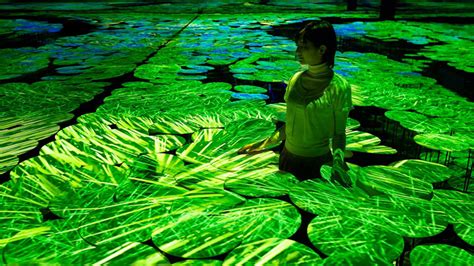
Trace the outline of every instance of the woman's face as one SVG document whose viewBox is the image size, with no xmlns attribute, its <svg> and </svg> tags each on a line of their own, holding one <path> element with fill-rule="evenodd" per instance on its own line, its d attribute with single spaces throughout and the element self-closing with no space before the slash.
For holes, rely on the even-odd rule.
<svg viewBox="0 0 474 266">
<path fill-rule="evenodd" d="M 297 46 L 296 53 L 298 61 L 302 64 L 315 65 L 322 63 L 322 56 L 324 53 L 323 49 L 324 45 L 317 47 L 311 42 L 309 41 L 304 41 L 303 38 L 300 38 L 297 43 Z"/>
</svg>

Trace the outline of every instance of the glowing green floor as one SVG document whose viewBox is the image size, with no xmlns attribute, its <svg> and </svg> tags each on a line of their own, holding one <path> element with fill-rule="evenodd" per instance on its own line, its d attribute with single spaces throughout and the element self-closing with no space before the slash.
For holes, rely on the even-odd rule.
<svg viewBox="0 0 474 266">
<path fill-rule="evenodd" d="M 395 136 L 399 136 L 394 127 L 412 132 L 413 150 L 424 147 L 418 157 L 392 162 L 388 166 L 369 163 L 362 167 L 351 162 L 349 175 L 368 190 L 368 194 L 358 188 L 347 189 L 328 181 L 329 165 L 322 169 L 324 179 L 300 182 L 291 174 L 278 171 L 278 154 L 276 149 L 253 155 L 237 155 L 242 146 L 265 139 L 275 131 L 277 121 L 285 122 L 285 104 L 275 100 L 274 93 L 301 67 L 294 59 L 295 44 L 287 38 L 267 33 L 273 27 L 317 19 L 314 13 L 195 14 L 190 5 L 187 14 L 172 14 L 173 7 L 163 6 L 165 13 L 157 13 L 148 6 L 122 7 L 115 11 L 105 4 L 96 4 L 94 13 L 81 11 L 85 6 L 55 6 L 52 14 L 59 21 L 47 22 L 42 7 L 32 6 L 27 19 L 1 18 L 1 33 L 12 45 L 34 36 L 48 36 L 53 39 L 33 39 L 35 46 L 7 47 L 0 49 L 0 172 L 5 179 L 0 186 L 0 244 L 4 263 L 117 264 L 235 265 L 246 264 L 357 265 L 371 263 L 390 265 L 402 256 L 413 265 L 470 265 L 474 263 L 472 230 L 474 199 L 472 185 L 463 192 L 466 173 L 472 163 L 469 152 L 474 146 L 474 104 L 420 73 L 433 60 L 443 61 L 456 70 L 471 74 L 474 67 L 472 50 L 473 25 L 412 22 L 362 22 L 334 24 L 339 36 L 346 38 L 368 38 L 382 41 L 403 40 L 422 47 L 419 53 L 427 61 L 411 60 L 409 55 L 396 61 L 380 54 L 352 51 L 338 52 L 335 71 L 346 77 L 352 85 L 353 104 L 358 108 L 382 108 Z M 346 126 L 348 156 L 362 154 L 389 156 L 397 154 L 397 150 L 375 134 L 364 131 L 360 121 L 350 118 Z M 339 5 L 325 5 L 326 16 L 371 18 L 375 12 L 344 13 Z M 60 22 L 66 18 L 92 25 L 89 32 L 76 35 Z M 426 241 L 448 230 L 452 224 L 454 241 L 431 244 Z M 449 155 L 446 165 L 434 152 L 439 151 L 442 159 Z M 55 36 L 60 31 L 71 33 L 67 36 Z"/>
</svg>

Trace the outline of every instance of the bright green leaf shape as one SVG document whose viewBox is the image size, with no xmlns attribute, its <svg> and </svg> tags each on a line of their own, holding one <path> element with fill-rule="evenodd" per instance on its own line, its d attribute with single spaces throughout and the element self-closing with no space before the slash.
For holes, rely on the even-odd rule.
<svg viewBox="0 0 474 266">
<path fill-rule="evenodd" d="M 105 264 L 110 265 L 168 265 L 169 262 L 165 255 L 156 250 L 152 247 L 148 245 L 136 242 L 128 242 L 114 248 L 100 247 L 94 247 L 88 248 L 74 252 L 74 255 L 69 259 L 71 264 L 77 264 L 84 265 L 86 264 L 101 265 Z"/>
<path fill-rule="evenodd" d="M 272 113 L 274 113 L 276 119 L 281 122 L 285 122 L 286 120 L 286 103 L 273 103 L 265 106 L 265 108 L 269 109 Z M 348 120 L 349 122 L 349 119 Z"/>
<path fill-rule="evenodd" d="M 420 122 L 427 120 L 426 116 L 412 112 L 406 111 L 390 110 L 392 111 L 389 111 L 385 112 L 385 116 L 390 119 L 402 123 L 406 121 L 407 122 L 412 124 L 416 124 L 417 121 Z"/>
<path fill-rule="evenodd" d="M 53 156 L 44 155 L 42 156 L 37 156 L 23 162 L 19 165 L 11 172 L 12 184 L 15 189 L 16 195 L 29 200 L 34 204 L 46 206 L 51 199 L 62 194 L 71 192 L 72 190 L 79 189 L 90 184 L 99 184 L 102 186 L 114 186 L 125 178 L 125 169 L 117 166 L 106 164 L 102 164 L 93 160 L 87 160 L 76 167 L 68 162 L 57 161 Z"/>
<path fill-rule="evenodd" d="M 221 132 L 221 134 L 216 135 L 215 138 L 221 140 L 219 141 L 225 142 L 227 146 L 232 148 L 239 149 L 245 145 L 258 142 L 264 140 L 268 138 L 274 133 L 275 129 L 275 125 L 270 121 L 262 119 L 253 119 L 245 119 L 235 120 L 230 124 L 226 126 L 225 131 Z"/>
<path fill-rule="evenodd" d="M 417 178 L 409 175 L 397 168 L 388 166 L 368 166 L 363 168 L 362 167 L 358 180 L 360 182 L 364 185 L 381 193 L 392 195 L 401 195 L 420 198 L 430 199 L 433 191 L 432 185 L 426 181 Z"/>
<path fill-rule="evenodd" d="M 224 154 L 213 159 L 210 164 L 217 168 L 224 170 L 236 172 L 239 171 L 248 171 L 257 169 L 262 168 L 270 164 L 278 164 L 278 154 L 272 151 L 265 152 L 259 153 L 253 155 L 247 154 L 233 155 L 235 154 Z"/>
<path fill-rule="evenodd" d="M 128 117 L 124 117 L 120 119 L 117 119 L 116 123 L 117 127 L 125 129 L 131 129 L 144 133 L 144 134 L 148 134 L 150 129 L 152 126 L 154 122 L 150 117 L 140 116 L 132 116 Z M 81 116 L 81 118 L 83 117 L 85 116 Z"/>
<path fill-rule="evenodd" d="M 315 265 L 321 262 L 320 256 L 308 247 L 295 241 L 287 239 L 270 238 L 245 244 L 239 246 L 229 253 L 224 261 L 223 265 L 234 265 L 239 263 L 253 265 L 264 265 L 269 264 L 278 265 L 282 264 L 301 265 Z"/>
<path fill-rule="evenodd" d="M 449 179 L 448 180 L 448 185 L 453 188 L 459 191 L 464 191 L 465 183 L 465 170 L 463 169 L 458 170 L 460 171 L 453 173 L 454 177 Z M 469 185 L 467 189 L 467 192 L 470 193 L 474 192 L 474 182 L 472 182 L 472 178 L 470 183 L 469 181 Z"/>
<path fill-rule="evenodd" d="M 91 211 L 87 214 L 79 228 L 81 236 L 90 243 L 100 246 L 104 245 L 110 247 L 121 245 L 127 242 L 143 242 L 149 239 L 154 228 L 165 226 L 170 220 L 168 209 L 174 199 L 184 194 L 176 194 L 174 195 L 169 195 L 141 198 L 128 197 L 126 201 L 108 205 Z M 134 196 L 139 196 L 142 194 L 131 194 Z"/>
<path fill-rule="evenodd" d="M 200 88 L 204 91 L 202 92 L 216 92 L 227 91 L 231 90 L 232 86 L 232 84 L 224 82 L 208 82 L 210 83 L 206 83 L 202 84 Z"/>
<path fill-rule="evenodd" d="M 72 258 L 75 251 L 90 247 L 91 246 L 81 239 L 77 232 L 63 232 L 59 231 L 49 224 L 41 227 L 32 227 L 28 229 L 24 229 L 14 236 L 6 246 L 4 250 L 4 258 L 7 264 L 42 263 L 58 263 L 56 264 L 66 263 Z"/>
<path fill-rule="evenodd" d="M 371 134 L 366 132 L 356 131 L 348 131 L 350 132 L 346 132 L 347 144 L 347 148 L 353 147 L 370 146 L 375 146 L 380 144 L 381 142 L 380 138 L 377 137 Z"/>
<path fill-rule="evenodd" d="M 12 177 L 12 183 L 15 188 L 16 195 L 23 199 L 27 199 L 34 202 L 35 205 L 39 205 L 43 207 L 46 207 L 51 199 L 65 192 L 62 189 L 63 186 L 69 185 L 62 180 L 61 180 L 59 176 L 56 176 L 40 174 L 30 175 L 22 175 L 18 177 Z"/>
<path fill-rule="evenodd" d="M 262 239 L 275 238 L 275 237 L 284 239 L 290 237 L 296 232 L 301 224 L 301 216 L 296 208 L 292 205 L 282 200 L 262 198 L 257 198 L 248 200 L 243 204 L 224 211 L 224 217 L 231 217 L 236 220 L 237 227 L 234 229 L 242 232 L 242 243 L 247 243 Z"/>
<path fill-rule="evenodd" d="M 208 163 L 220 156 L 230 155 L 236 153 L 237 149 L 230 150 L 226 143 L 219 141 L 202 141 L 193 142 L 182 147 L 177 150 L 176 153 L 178 157 L 185 161 L 192 163 L 196 163 L 203 164 Z"/>
<path fill-rule="evenodd" d="M 234 89 L 235 90 L 242 93 L 258 93 L 256 94 L 262 93 L 266 93 L 267 91 L 267 89 L 258 86 L 248 85 L 237 85 L 239 86 L 235 86 Z"/>
<path fill-rule="evenodd" d="M 430 201 L 410 197 L 406 197 L 397 195 L 396 197 L 378 196 L 372 197 L 358 205 L 353 211 L 350 217 L 364 223 L 368 223 L 382 227 L 384 231 L 394 233 L 405 237 L 422 238 L 436 235 L 444 231 L 448 224 L 447 217 L 443 212 L 438 210 L 437 206 Z"/>
<path fill-rule="evenodd" d="M 239 79 L 246 80 L 250 81 L 257 80 L 255 76 L 252 74 L 233 74 L 234 78 Z"/>
<path fill-rule="evenodd" d="M 446 133 L 450 131 L 451 129 L 450 125 L 447 123 L 446 119 L 434 118 L 430 119 L 428 118 L 422 121 L 404 121 L 400 124 L 404 127 L 410 130 L 414 131 L 418 133 Z"/>
<path fill-rule="evenodd" d="M 423 134 L 414 136 L 414 141 L 418 144 L 429 149 L 445 151 L 451 152 L 456 151 L 463 151 L 469 149 L 469 144 L 464 142 L 464 140 L 458 137 L 442 134 Z"/>
<path fill-rule="evenodd" d="M 219 114 L 203 113 L 205 114 L 191 114 L 189 115 L 185 118 L 187 122 L 188 123 L 196 127 L 203 129 L 207 128 L 210 129 L 222 128 L 230 121 L 227 121 L 226 117 L 223 116 Z"/>
<path fill-rule="evenodd" d="M 210 212 L 224 210 L 236 206 L 245 202 L 245 199 L 237 194 L 222 189 L 206 188 L 203 189 L 200 188 L 191 190 L 175 198 L 171 198 L 171 207 L 169 210 L 170 214 L 178 216 L 190 212 Z M 154 233 L 159 233 L 161 229 L 156 229 Z"/>
<path fill-rule="evenodd" d="M 389 266 L 394 264 L 378 257 L 373 256 L 372 252 L 366 253 L 347 252 L 349 253 L 343 253 L 339 254 L 339 253 L 332 255 L 325 259 L 318 265 L 325 266 L 335 266 L 356 265 L 376 265 Z"/>
<path fill-rule="evenodd" d="M 288 203 L 279 200 L 271 199 L 254 199 L 233 207 L 223 208 L 205 211 L 197 209 L 193 211 L 189 209 L 181 215 L 177 216 L 173 227 L 168 230 L 161 228 L 156 230 L 153 234 L 153 240 L 158 247 L 167 253 L 177 256 L 188 258 L 200 258 L 213 256 L 224 253 L 235 247 L 242 241 L 251 241 L 264 238 L 273 237 L 288 237 L 296 231 L 300 224 L 300 216 L 296 209 Z"/>
<path fill-rule="evenodd" d="M 352 151 L 362 152 L 366 153 L 383 154 L 395 154 L 397 151 L 393 148 L 382 145 L 379 145 L 381 141 L 378 137 L 366 132 L 356 131 L 347 131 L 346 134 L 346 149 Z"/>
<path fill-rule="evenodd" d="M 204 260 L 186 260 L 175 263 L 174 263 L 171 265 L 178 266 L 221 266 L 223 262 L 219 260 L 208 260 L 202 259 Z"/>
<path fill-rule="evenodd" d="M 8 193 L 4 192 L 0 194 L 0 220 L 2 224 L 6 224 L 10 222 L 21 223 L 27 223 L 36 224 L 42 222 L 42 215 L 40 211 L 40 206 L 36 205 L 29 204 L 21 199 L 23 198 Z"/>
<path fill-rule="evenodd" d="M 184 138 L 176 136 L 149 136 L 133 130 L 115 129 L 116 130 L 111 130 L 106 134 L 98 136 L 98 138 L 91 139 L 91 143 L 96 145 L 107 151 L 114 153 L 118 151 L 132 155 L 160 152 L 164 152 L 175 149 L 182 146 L 185 142 Z"/>
<path fill-rule="evenodd" d="M 474 228 L 470 225 L 469 224 L 457 223 L 458 224 L 454 224 L 454 230 L 459 237 L 467 243 L 472 246 L 474 245 Z"/>
<path fill-rule="evenodd" d="M 474 208 L 474 196 L 470 194 L 465 193 L 453 190 L 448 190 L 436 189 L 434 193 L 432 201 L 435 208 L 440 211 L 445 213 L 449 222 L 454 224 L 457 223 L 462 223 L 471 224 L 474 219 L 474 215 L 472 211 Z"/>
<path fill-rule="evenodd" d="M 47 155 L 53 158 L 62 164 L 68 164 L 73 168 L 84 167 L 88 165 L 95 165 L 103 163 L 114 165 L 122 164 L 130 155 L 125 149 L 120 151 L 112 146 L 100 146 L 94 145 L 71 139 L 68 140 L 60 140 L 49 143 L 40 149 L 40 156 L 45 156 Z M 106 150 L 102 149 L 105 147 Z"/>
<path fill-rule="evenodd" d="M 235 216 L 226 216 L 225 212 L 240 203 L 243 203 L 245 199 L 234 194 L 220 190 L 207 190 L 196 190 L 180 195 L 179 199 L 174 200 L 172 205 L 169 210 L 170 219 L 165 223 L 155 229 L 152 234 L 152 240 L 160 249 L 169 254 L 176 256 L 187 258 L 202 258 L 209 257 L 225 253 L 236 246 L 241 240 L 238 236 L 244 233 L 234 229 L 239 225 Z"/>
<path fill-rule="evenodd" d="M 19 158 L 17 157 L 12 157 L 8 156 L 7 158 L 1 158 L 0 156 L 0 175 L 5 173 L 7 172 L 16 166 L 19 162 Z"/>
<path fill-rule="evenodd" d="M 209 141 L 213 140 L 214 136 L 216 135 L 224 129 L 218 128 L 204 128 L 197 132 L 193 133 L 191 137 L 194 142 L 203 141 Z"/>
<path fill-rule="evenodd" d="M 267 166 L 267 167 L 258 169 L 251 171 L 245 171 L 236 173 L 236 177 L 228 179 L 225 183 L 225 188 L 230 190 L 240 195 L 256 197 L 276 197 L 288 194 L 290 189 L 298 183 L 298 180 L 290 173 L 279 171 L 278 166 Z"/>
<path fill-rule="evenodd" d="M 192 189 L 203 188 L 217 188 L 224 189 L 224 184 L 226 180 L 233 177 L 237 175 L 237 173 L 222 170 L 215 167 L 209 163 L 203 164 L 193 164 L 186 166 L 178 173 L 174 177 L 177 184 L 184 187 Z"/>
<path fill-rule="evenodd" d="M 308 227 L 308 233 L 310 241 L 320 250 L 325 254 L 329 256 L 343 253 L 365 253 L 375 257 L 379 260 L 390 262 L 400 256 L 403 250 L 404 242 L 402 237 L 389 231 L 385 231 L 383 228 L 375 226 L 371 223 L 365 223 L 351 218 L 351 215 L 343 213 L 334 213 L 316 217 L 311 221 Z"/>
<path fill-rule="evenodd" d="M 7 221 L 2 223 L 2 227 L 0 230 L 0 251 L 3 252 L 4 248 L 7 244 L 12 243 L 38 235 L 45 234 L 50 231 L 50 227 L 39 224 L 34 224 L 27 222 L 25 223 L 21 221 Z"/>
<path fill-rule="evenodd" d="M 445 123 L 446 121 L 442 120 L 429 118 L 424 115 L 412 112 L 406 111 L 399 111 L 393 110 L 385 112 L 385 116 L 393 120 L 400 122 L 401 126 L 410 130 L 414 131 L 418 133 L 445 133 L 450 130 L 450 126 Z"/>
<path fill-rule="evenodd" d="M 238 101 L 232 102 L 224 107 L 224 112 L 227 117 L 233 121 L 241 120 L 246 119 L 261 119 L 271 121 L 277 118 L 276 114 L 271 110 L 266 109 L 265 101 L 261 100 L 246 100 L 244 101 Z"/>
<path fill-rule="evenodd" d="M 309 212 L 320 215 L 336 210 L 348 208 L 351 206 L 355 206 L 360 199 L 356 198 L 354 194 L 349 190 L 337 184 L 326 182 L 320 179 L 310 180 L 301 182 L 290 190 L 290 200 L 302 209 Z"/>
<path fill-rule="evenodd" d="M 426 161 L 422 160 L 409 159 L 391 163 L 390 165 L 401 170 L 410 176 L 427 181 L 427 182 L 432 183 L 442 182 L 450 178 L 453 172 L 447 167 L 441 164 Z"/>
<path fill-rule="evenodd" d="M 161 153 L 155 153 L 143 156 L 139 156 L 136 160 L 128 163 L 128 177 L 131 179 L 136 179 L 154 181 L 160 181 L 164 182 L 172 180 L 172 176 L 179 172 L 183 170 L 184 166 L 184 162 L 176 156 L 171 154 Z"/>
<path fill-rule="evenodd" d="M 73 125 L 67 127 L 58 132 L 55 136 L 55 140 L 66 139 L 64 140 L 71 139 L 82 140 L 87 141 L 91 138 L 94 138 L 100 135 L 105 134 L 110 131 L 110 126 L 105 123 L 100 123 L 93 122 L 89 123 L 80 123 Z"/>
<path fill-rule="evenodd" d="M 54 115 L 34 114 L 34 113 L 27 116 L 19 116 L 8 118 L 0 118 L 0 172 L 6 172 L 18 163 L 18 159 L 17 156 L 21 155 L 35 148 L 40 140 L 47 138 L 55 134 L 59 129 L 58 123 L 71 119 L 74 115 L 70 114 L 62 114 Z"/>
<path fill-rule="evenodd" d="M 149 132 L 153 134 L 191 134 L 199 130 L 196 125 L 191 124 L 190 125 L 186 119 L 175 116 L 164 116 L 156 119 L 155 120 L 153 125 L 151 125 Z"/>
<path fill-rule="evenodd" d="M 437 117 L 452 117 L 456 116 L 456 112 L 452 109 L 452 106 L 448 106 L 428 105 L 419 105 L 413 108 L 420 113 L 425 115 Z"/>
<path fill-rule="evenodd" d="M 117 187 L 116 191 L 114 196 L 116 201 L 122 202 L 126 201 L 130 201 L 138 198 L 143 199 L 149 197 L 158 197 L 172 195 L 183 194 L 189 191 L 184 188 L 175 186 L 175 185 L 163 182 L 147 180 L 148 179 L 131 178 L 129 182 L 124 182 Z"/>
<path fill-rule="evenodd" d="M 94 183 L 91 183 L 83 187 L 72 190 L 69 190 L 51 199 L 48 206 L 52 213 L 64 219 L 64 223 L 70 226 L 78 227 L 86 218 L 89 213 L 98 209 L 104 208 L 113 207 L 113 202 L 114 190 L 109 187 L 102 187 Z"/>
<path fill-rule="evenodd" d="M 397 150 L 393 148 L 387 146 L 381 145 L 378 145 L 374 146 L 364 146 L 360 147 L 354 146 L 349 149 L 348 150 L 365 153 L 374 154 L 396 154 L 397 152 Z"/>
<path fill-rule="evenodd" d="M 135 69 L 134 74 L 135 77 L 149 80 L 153 80 L 157 78 L 162 74 L 166 73 L 167 74 L 175 74 L 179 72 L 181 68 L 179 65 L 173 64 L 160 65 L 158 64 L 145 64 L 140 66 Z"/>
<path fill-rule="evenodd" d="M 460 266 L 469 266 L 474 264 L 474 256 L 468 252 L 460 248 L 444 244 L 435 244 L 431 245 L 424 245 L 416 246 L 410 253 L 410 261 L 411 265 L 416 266 L 432 266 L 430 265 L 443 266 L 453 265 Z"/>
<path fill-rule="evenodd" d="M 360 122 L 354 119 L 349 117 L 347 120 L 346 125 L 346 130 L 352 130 L 356 129 L 360 127 Z"/>
</svg>

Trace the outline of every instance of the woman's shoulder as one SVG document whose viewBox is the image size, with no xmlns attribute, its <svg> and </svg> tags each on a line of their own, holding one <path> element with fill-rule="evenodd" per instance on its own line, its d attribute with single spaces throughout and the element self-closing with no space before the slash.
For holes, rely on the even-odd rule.
<svg viewBox="0 0 474 266">
<path fill-rule="evenodd" d="M 332 79 L 332 84 L 335 89 L 339 91 L 350 90 L 350 85 L 346 78 L 345 78 L 341 75 L 335 72 L 334 71 L 333 81 Z"/>
<path fill-rule="evenodd" d="M 298 71 L 294 74 L 293 75 L 290 79 L 288 83 L 288 85 L 294 84 L 297 79 L 305 72 L 303 69 L 302 71 Z"/>
</svg>

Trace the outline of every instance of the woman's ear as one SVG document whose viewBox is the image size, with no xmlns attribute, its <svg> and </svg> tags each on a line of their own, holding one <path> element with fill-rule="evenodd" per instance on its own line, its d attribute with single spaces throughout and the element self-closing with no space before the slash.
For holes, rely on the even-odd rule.
<svg viewBox="0 0 474 266">
<path fill-rule="evenodd" d="M 319 52 L 321 56 L 324 55 L 327 49 L 328 48 L 324 45 L 321 45 L 319 48 Z"/>
</svg>

